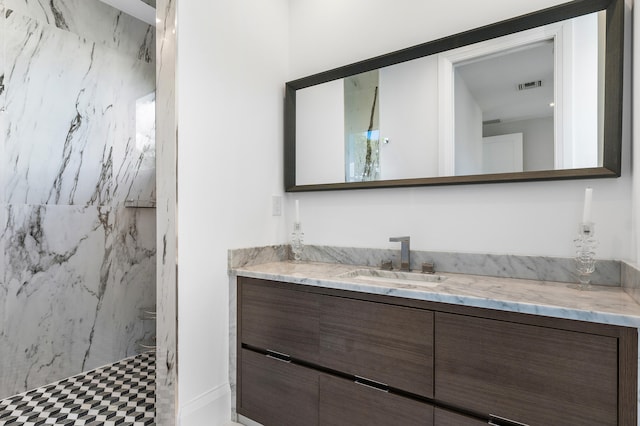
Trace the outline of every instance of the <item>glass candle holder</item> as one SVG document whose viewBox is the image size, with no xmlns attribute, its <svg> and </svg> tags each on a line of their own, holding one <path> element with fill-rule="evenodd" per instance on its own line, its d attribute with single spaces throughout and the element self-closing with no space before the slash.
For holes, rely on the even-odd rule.
<svg viewBox="0 0 640 426">
<path fill-rule="evenodd" d="M 574 240 L 574 242 L 576 249 L 576 255 L 575 259 L 576 263 L 576 268 L 581 289 L 588 289 L 590 285 L 591 276 L 595 269 L 596 260 L 595 259 L 595 252 L 597 245 L 597 241 L 594 237 L 595 231 L 595 227 L 593 222 L 584 222 L 579 224 L 578 229 L 578 234 Z"/>
<path fill-rule="evenodd" d="M 293 231 L 291 235 L 291 248 L 293 256 L 294 261 L 300 261 L 302 257 L 302 253 L 304 248 L 303 240 L 304 242 L 304 234 L 302 230 L 301 222 L 294 222 Z"/>
</svg>

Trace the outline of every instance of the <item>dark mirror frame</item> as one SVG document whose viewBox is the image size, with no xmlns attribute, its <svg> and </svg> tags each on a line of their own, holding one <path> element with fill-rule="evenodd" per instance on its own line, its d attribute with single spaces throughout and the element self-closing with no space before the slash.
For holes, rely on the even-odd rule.
<svg viewBox="0 0 640 426">
<path fill-rule="evenodd" d="M 589 178 L 619 177 L 621 173 L 622 115 L 624 40 L 624 0 L 577 0 L 570 2 L 411 47 L 373 58 L 288 82 L 285 88 L 284 170 L 285 192 L 293 192 L 442 185 L 572 179 Z M 604 99 L 604 142 L 603 167 L 459 176 L 452 176 L 342 183 L 296 185 L 296 91 L 305 88 L 357 74 L 457 48 L 587 14 L 606 10 L 605 92 Z"/>
</svg>

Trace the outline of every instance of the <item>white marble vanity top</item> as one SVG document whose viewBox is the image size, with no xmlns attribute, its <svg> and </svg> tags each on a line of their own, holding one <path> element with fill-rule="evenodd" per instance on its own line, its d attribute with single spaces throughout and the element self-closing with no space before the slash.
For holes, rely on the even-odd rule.
<svg viewBox="0 0 640 426">
<path fill-rule="evenodd" d="M 576 284 L 447 273 L 437 274 L 447 278 L 433 287 L 400 283 L 388 283 L 360 278 L 341 277 L 341 275 L 360 269 L 376 269 L 359 266 L 328 263 L 302 262 L 274 262 L 233 269 L 232 273 L 242 276 L 320 287 L 394 296 L 415 299 L 494 309 L 623 326 L 640 327 L 640 306 L 621 287 L 601 286 L 593 286 L 588 290 L 580 290 Z"/>
</svg>

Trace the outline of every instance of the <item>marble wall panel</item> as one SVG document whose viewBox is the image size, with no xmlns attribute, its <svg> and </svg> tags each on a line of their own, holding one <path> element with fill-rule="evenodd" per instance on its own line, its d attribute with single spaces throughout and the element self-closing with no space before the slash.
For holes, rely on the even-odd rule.
<svg viewBox="0 0 640 426">
<path fill-rule="evenodd" d="M 169 426 L 177 424 L 177 394 L 178 388 L 177 353 L 177 285 L 176 220 L 177 198 L 176 188 L 177 144 L 176 77 L 176 0 L 157 0 L 157 62 L 156 136 L 157 236 L 158 259 L 157 280 L 157 342 L 156 367 L 156 423 L 161 426 Z"/>
<path fill-rule="evenodd" d="M 3 0 L 7 9 L 18 15 L 31 18 L 40 22 L 77 35 L 82 38 L 122 52 L 147 63 L 155 63 L 155 29 L 151 26 L 140 21 L 100 1 L 94 0 Z"/>
<path fill-rule="evenodd" d="M 275 245 L 273 246 L 269 246 L 249 248 L 228 250 L 228 270 L 260 264 L 275 262 L 284 261 L 289 259 L 289 245 Z"/>
<path fill-rule="evenodd" d="M 4 251 L 4 246 L 0 243 L 0 324 L 2 324 L 6 315 L 6 311 L 8 291 L 8 285 L 5 279 L 6 274 L 5 270 Z M 0 201 L 0 238 L 4 238 L 2 230 L 6 228 L 7 222 L 7 210 L 5 204 Z M 0 378 L 0 396 L 3 392 L 2 381 Z M 0 370 L 3 364 L 0 357 Z M 0 339 L 2 338 L 3 332 L 0 330 Z M 1 372 L 0 376 L 2 376 Z"/>
<path fill-rule="evenodd" d="M 4 113 L 4 86 L 5 64 L 5 53 L 4 48 L 0 48 L 0 114 Z M 0 40 L 5 40 L 5 13 L 4 0 L 0 0 Z M 4 131 L 2 134 L 4 135 Z"/>
<path fill-rule="evenodd" d="M 2 44 L 0 44 L 0 161 L 5 158 L 5 147 L 3 141 L 6 139 L 8 127 L 8 123 L 6 115 L 5 102 L 5 89 L 6 59 L 6 55 L 5 50 Z M 5 0 L 0 0 L 0 40 L 6 40 L 5 21 Z M 2 173 L 0 170 L 0 211 L 4 205 L 5 195 L 5 190 L 2 178 Z M 2 276 L 2 272 L 0 269 L 0 276 Z"/>
<path fill-rule="evenodd" d="M 423 251 L 411 250 L 411 269 L 420 270 L 422 263 L 429 262 L 434 263 L 436 272 L 460 273 L 478 275 L 565 282 L 578 282 L 575 267 L 575 260 L 571 258 L 560 258 L 540 256 L 527 256 L 440 252 Z M 394 267 L 399 267 L 400 249 L 375 249 L 308 245 L 304 247 L 302 256 L 303 260 L 310 261 L 370 266 L 380 266 L 381 262 L 392 260 Z M 601 259 L 596 262 L 596 269 L 593 273 L 591 283 L 599 285 L 607 285 L 620 286 L 621 266 L 619 261 Z"/>
<path fill-rule="evenodd" d="M 0 359 L 2 363 L 0 378 L 0 396 L 4 397 L 84 371 L 95 334 L 96 313 L 103 301 L 110 278 L 113 218 L 100 207 L 39 206 L 11 205 L 5 209 L 6 221 L 0 237 L 0 244 L 4 251 L 5 312 L 0 329 Z"/>
<path fill-rule="evenodd" d="M 99 305 L 94 313 L 93 341 L 86 354 L 86 368 L 94 368 L 137 353 L 140 341 L 149 341 L 155 333 L 155 322 L 141 321 L 141 308 L 152 309 L 155 305 L 155 209 L 133 209 L 120 207 L 112 210 L 113 229 L 110 256 L 109 280 Z"/>
<path fill-rule="evenodd" d="M 108 121 L 111 112 L 112 99 L 99 96 L 99 82 L 104 67 L 110 62 L 106 52 L 100 52 L 94 57 L 94 45 L 83 41 L 72 34 L 34 20 L 13 15 L 9 19 L 5 46 L 9 71 L 5 77 L 6 103 L 9 125 L 3 168 L 7 187 L 5 200 L 9 203 L 42 204 L 105 204 L 109 202 L 108 182 L 111 177 L 111 146 L 103 144 L 104 136 L 110 132 Z"/>
<path fill-rule="evenodd" d="M 137 104 L 155 91 L 155 29 L 96 0 L 0 0 L 0 8 L 7 6 L 0 16 L 0 127 L 0 301 L 0 398 L 136 354 L 139 340 L 149 340 L 154 333 L 155 323 L 141 321 L 139 309 L 155 305 L 155 210 L 123 208 L 125 196 L 153 198 L 154 117 L 137 120 Z"/>
<path fill-rule="evenodd" d="M 5 111 L 5 92 L 4 79 L 6 66 L 5 49 L 0 46 L 0 142 L 0 162 L 4 157 L 4 141 L 6 137 L 6 132 L 8 128 Z M 0 244 L 0 321 L 3 321 L 6 316 L 6 303 L 8 291 L 8 287 L 5 281 L 4 251 Z M 5 192 L 2 175 L 0 171 L 0 230 L 5 228 L 6 222 L 6 217 Z M 0 40 L 5 40 L 5 0 L 0 0 Z M 0 339 L 2 335 L 0 331 Z M 0 383 L 0 390 L 2 386 Z"/>
<path fill-rule="evenodd" d="M 8 123 L 4 163 L 6 190 L 5 199 L 7 203 L 46 204 L 108 204 L 111 200 L 114 146 L 126 146 L 135 135 L 135 100 L 152 92 L 155 86 L 153 65 L 123 56 L 116 51 L 84 40 L 73 34 L 35 20 L 14 15 L 7 20 L 5 48 L 7 73 L 5 77 L 7 119 Z"/>
<path fill-rule="evenodd" d="M 640 304 L 640 268 L 636 265 L 626 262 L 622 262 L 622 286 L 627 293 L 636 301 Z M 640 393 L 639 396 L 640 399 Z"/>
</svg>

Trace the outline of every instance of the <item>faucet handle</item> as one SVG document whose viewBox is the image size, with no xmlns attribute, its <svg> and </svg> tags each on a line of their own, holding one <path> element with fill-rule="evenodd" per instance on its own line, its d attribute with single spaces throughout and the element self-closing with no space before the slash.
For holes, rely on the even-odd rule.
<svg viewBox="0 0 640 426">
<path fill-rule="evenodd" d="M 422 264 L 422 272 L 428 274 L 434 274 L 435 272 L 435 268 L 434 263 L 430 262 L 425 262 L 423 263 Z"/>
</svg>

